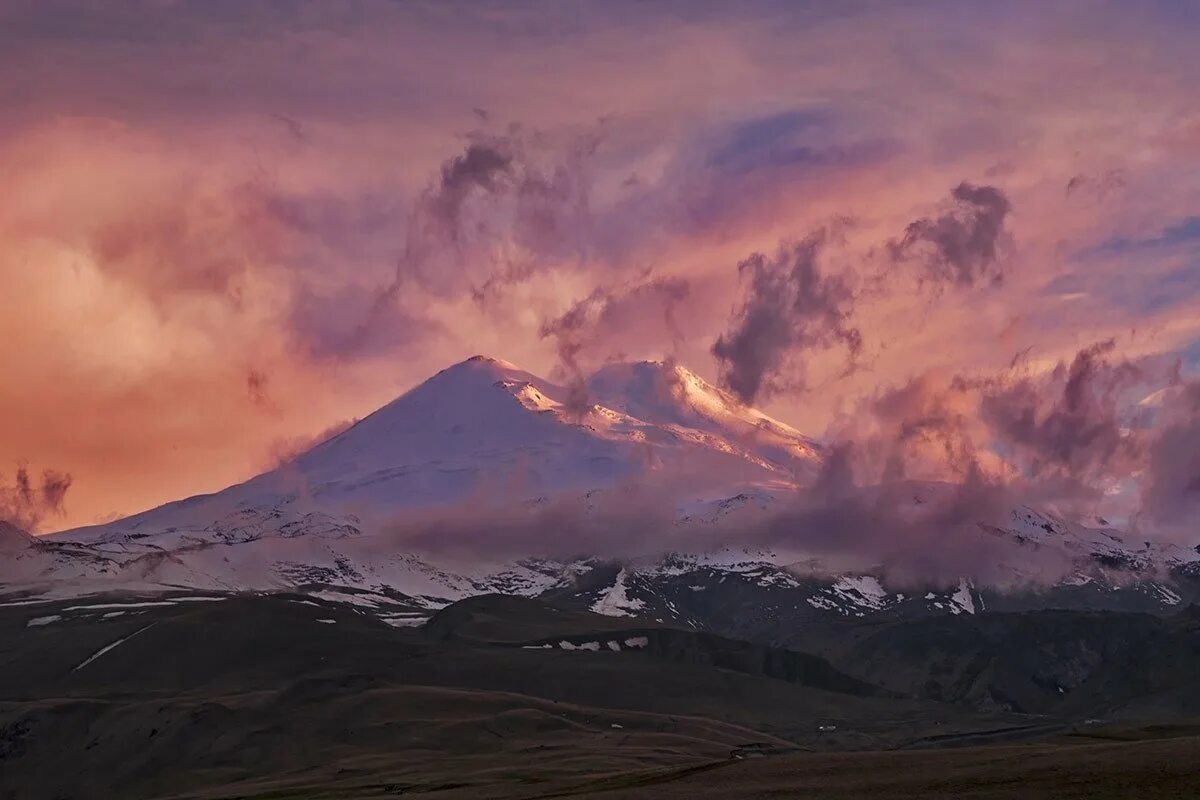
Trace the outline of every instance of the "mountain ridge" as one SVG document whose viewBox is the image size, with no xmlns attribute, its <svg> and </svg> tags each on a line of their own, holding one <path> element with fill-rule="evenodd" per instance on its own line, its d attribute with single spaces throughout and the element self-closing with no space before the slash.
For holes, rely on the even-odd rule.
<svg viewBox="0 0 1200 800">
<path fill-rule="evenodd" d="M 1014 566 L 1009 587 L 976 586 L 971 575 L 916 586 L 890 586 L 886 566 L 837 567 L 805 553 L 747 544 L 719 544 L 717 539 L 768 521 L 822 462 L 821 444 L 753 409 L 673 362 L 609 363 L 582 381 L 588 402 L 580 414 L 578 387 L 561 386 L 502 360 L 477 356 L 446 368 L 348 428 L 277 468 L 221 491 L 180 500 L 122 520 L 42 537 L 3 536 L 8 557 L 0 570 L 0 593 L 85 594 L 116 589 L 145 592 L 173 586 L 215 591 L 298 591 L 343 599 L 401 626 L 451 602 L 486 592 L 550 598 L 570 608 L 668 621 L 725 632 L 764 632 L 817 619 L 971 614 L 994 608 L 1026 608 L 1048 604 L 1164 611 L 1200 597 L 1200 554 L 1182 547 L 1142 547 L 1112 528 L 1090 528 L 1027 508 L 1016 508 L 1002 528 L 977 530 L 979 537 L 1000 536 L 1026 554 L 1052 556 L 1069 565 L 1058 584 L 1040 586 Z M 655 521 L 670 533 L 660 540 L 627 532 L 625 545 L 644 550 L 618 557 L 593 539 L 572 542 L 568 515 L 589 533 L 636 522 L 638 488 L 671 516 Z M 544 526 L 560 553 L 550 554 L 524 531 L 505 552 L 486 543 L 523 525 Z M 446 512 L 454 524 L 432 526 L 422 542 L 406 538 L 407 524 Z"/>
<path fill-rule="evenodd" d="M 172 527 L 221 517 L 235 509 L 289 496 L 312 501 L 310 510 L 353 514 L 361 518 L 478 499 L 487 491 L 506 499 L 531 500 L 569 490 L 590 491 L 653 472 L 688 473 L 685 482 L 702 490 L 705 484 L 785 482 L 814 469 L 820 457 L 817 444 L 785 424 L 737 403 L 733 398 L 682 367 L 658 361 L 603 366 L 587 386 L 601 401 L 623 396 L 622 411 L 596 401 L 578 420 L 568 405 L 569 390 L 499 359 L 476 355 L 440 371 L 338 434 L 318 443 L 277 468 L 221 490 L 168 503 L 119 520 L 47 535 L 59 541 L 85 541 L 114 531 Z"/>
</svg>

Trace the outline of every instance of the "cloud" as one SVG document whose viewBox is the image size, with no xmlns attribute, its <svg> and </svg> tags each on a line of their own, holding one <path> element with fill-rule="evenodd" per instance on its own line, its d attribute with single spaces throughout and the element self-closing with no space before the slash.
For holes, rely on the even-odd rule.
<svg viewBox="0 0 1200 800">
<path fill-rule="evenodd" d="M 1110 239 L 1100 245 L 1099 250 L 1119 254 L 1146 249 L 1162 248 L 1200 243 L 1200 216 L 1187 216 L 1163 227 L 1152 235 L 1137 238 L 1125 237 L 1118 237 Z"/>
<path fill-rule="evenodd" d="M 738 264 L 738 271 L 743 281 L 743 295 L 731 318 L 729 329 L 716 339 L 710 350 L 719 363 L 721 383 L 748 404 L 778 391 L 784 382 L 804 387 L 803 360 L 806 350 L 843 346 L 851 365 L 863 348 L 863 336 L 851 322 L 857 297 L 847 274 L 828 274 L 821 268 L 822 253 L 838 232 L 824 227 L 795 244 L 783 246 L 772 259 L 757 252 Z M 785 377 L 790 362 L 796 372 Z"/>
<path fill-rule="evenodd" d="M 647 275 L 631 284 L 614 289 L 599 287 L 557 317 L 542 321 L 539 336 L 554 339 L 559 361 L 558 370 L 568 381 L 567 411 L 577 419 L 587 415 L 591 407 L 585 382 L 585 371 L 597 360 L 596 351 L 604 352 L 602 358 L 627 355 L 627 347 L 663 347 L 670 340 L 679 341 L 680 333 L 676 319 L 677 308 L 689 297 L 690 285 L 686 279 L 671 276 L 655 277 Z"/>
<path fill-rule="evenodd" d="M 1028 504 L 1080 521 L 1099 515 L 1133 525 L 1149 538 L 1190 543 L 1196 534 L 1183 523 L 1196 508 L 1197 462 L 1190 449 L 1199 434 L 1193 420 L 1200 392 L 1179 374 L 1179 363 L 1158 357 L 1126 358 L 1119 353 L 1116 341 L 1107 340 L 1087 346 L 1048 368 L 1033 370 L 1026 360 L 1017 360 L 1006 370 L 986 374 L 928 371 L 902 384 L 880 390 L 834 421 L 826 432 L 826 446 L 846 464 L 857 485 L 875 492 L 912 483 L 954 485 L 981 479 L 1012 507 Z M 982 510 L 977 522 L 994 524 Z"/>
<path fill-rule="evenodd" d="M 346 282 L 333 286 L 300 286 L 296 288 L 287 317 L 287 325 L 303 352 L 311 359 L 325 361 L 349 361 L 390 356 L 418 345 L 428 346 L 447 334 L 446 326 L 438 320 L 431 318 L 419 308 L 403 308 L 402 305 L 418 305 L 399 301 L 399 291 L 390 301 L 381 302 L 379 288 Z"/>
<path fill-rule="evenodd" d="M 1065 189 L 1066 197 L 1079 196 L 1088 196 L 1103 200 L 1113 193 L 1123 190 L 1127 187 L 1127 179 L 1124 171 L 1120 169 L 1109 169 L 1097 175 L 1077 174 L 1072 176 L 1067 182 Z"/>
<path fill-rule="evenodd" d="M 64 513 L 65 496 L 73 483 L 70 474 L 51 469 L 44 470 L 38 485 L 30 475 L 26 466 L 22 463 L 16 469 L 12 485 L 0 481 L 0 522 L 6 522 L 26 531 L 35 531 L 47 516 Z"/>
<path fill-rule="evenodd" d="M 580 496 L 559 496 L 525 504 L 492 498 L 404 516 L 384 525 L 378 546 L 390 550 L 398 547 L 431 555 L 504 559 L 534 555 L 569 559 L 582 556 L 628 559 L 674 552 L 705 552 L 727 547 L 766 547 L 822 570 L 877 572 L 890 587 L 953 585 L 966 574 L 982 585 L 1034 584 L 1059 578 L 1071 565 L 1021 547 L 1016 538 L 997 534 L 996 529 L 1010 517 L 1014 500 L 1003 486 L 974 468 L 955 484 L 896 479 L 880 484 L 862 483 L 851 444 L 830 449 L 819 477 L 812 486 L 778 494 L 765 510 L 748 506 L 700 524 L 679 525 L 677 503 L 686 494 L 668 478 L 649 473 L 635 482 Z"/>
<path fill-rule="evenodd" d="M 663 492 L 661 486 L 639 481 L 607 492 L 594 492 L 586 496 L 557 496 L 534 503 L 514 503 L 510 499 L 480 498 L 453 508 L 412 513 L 383 526 L 383 542 L 426 553 L 447 553 L 476 559 L 524 557 L 534 554 L 562 559 L 600 554 L 613 558 L 629 557 L 669 546 L 677 518 L 669 492 Z"/>
<path fill-rule="evenodd" d="M 854 319 L 861 307 L 884 298 L 888 285 L 877 264 L 862 254 L 857 272 L 846 267 L 835 273 L 825 265 L 835 247 L 848 252 L 844 234 L 847 224 L 843 221 L 815 232 L 800 242 L 784 246 L 773 260 L 756 253 L 739 264 L 739 273 L 747 283 L 728 330 L 719 337 L 710 350 L 720 364 L 722 383 L 746 402 L 772 396 L 784 388 L 806 389 L 805 364 L 815 352 L 841 346 L 847 355 L 846 371 L 856 369 L 865 342 L 861 327 Z M 989 278 L 998 282 L 1000 249 L 1009 237 L 1004 223 L 1012 207 L 1004 193 L 992 186 L 975 186 L 963 181 L 951 191 L 952 207 L 937 219 L 921 218 L 907 225 L 903 238 L 886 242 L 887 267 L 908 261 L 921 265 L 920 281 L 937 285 L 973 286 Z M 845 261 L 847 252 L 837 253 Z"/>
<path fill-rule="evenodd" d="M 358 419 L 348 419 L 334 423 L 315 434 L 289 437 L 277 439 L 268 444 L 268 454 L 263 466 L 263 470 L 271 470 L 285 465 L 314 447 L 326 441 L 335 437 L 357 423 Z"/>
<path fill-rule="evenodd" d="M 267 373 L 257 369 L 249 369 L 246 375 L 246 389 L 249 400 L 256 406 L 265 410 L 272 411 L 278 409 L 271 397 L 269 389 L 269 378 Z"/>
<path fill-rule="evenodd" d="M 1018 366 L 986 376 L 929 371 L 895 387 L 882 389 L 831 424 L 825 438 L 829 455 L 824 474 L 808 493 L 828 495 L 832 504 L 855 506 L 892 498 L 892 511 L 905 519 L 905 505 L 915 494 L 945 497 L 972 486 L 983 504 L 956 521 L 965 526 L 1002 527 L 1015 506 L 1031 504 L 1078 521 L 1098 514 L 1127 520 L 1149 538 L 1194 544 L 1195 530 L 1187 528 L 1200 504 L 1200 463 L 1193 454 L 1200 431 L 1194 421 L 1200 406 L 1200 390 L 1179 376 L 1178 367 L 1160 358 L 1121 358 L 1114 341 L 1106 340 L 1083 348 L 1044 372 Z M 1166 398 L 1152 404 L 1146 398 Z"/>
<path fill-rule="evenodd" d="M 526 282 L 536 274 L 562 265 L 577 266 L 588 254 L 591 224 L 590 201 L 591 182 L 586 165 L 602 139 L 599 126 L 557 139 L 537 132 L 527 133 L 515 123 L 501 134 L 478 130 L 469 133 L 464 151 L 443 162 L 436 179 L 417 196 L 407 220 L 404 244 L 390 282 L 376 289 L 374 300 L 353 334 L 353 343 L 376 337 L 376 328 L 390 325 L 392 315 L 411 316 L 403 307 L 408 295 L 429 295 L 441 299 L 454 299 L 467 292 L 480 306 L 492 303 L 509 287 Z"/>
<path fill-rule="evenodd" d="M 409 250 L 403 258 L 418 268 L 431 254 L 419 248 L 445 243 L 460 246 L 468 232 L 464 230 L 464 205 L 473 191 L 493 196 L 512 190 L 513 170 L 513 158 L 508 140 L 502 138 L 491 142 L 471 142 L 463 154 L 453 157 L 442 165 L 439 182 L 423 195 L 418 206 L 421 213 L 414 220 L 414 229 L 409 232 Z"/>
<path fill-rule="evenodd" d="M 950 585 L 966 574 L 982 586 L 1053 580 L 1061 575 L 1066 565 L 1022 550 L 1011 537 L 998 534 L 1019 501 L 1003 472 L 982 446 L 973 399 L 953 375 L 929 371 L 897 386 L 882 388 L 834 422 L 826 433 L 823 463 L 814 481 L 781 498 L 778 507 L 756 522 L 725 533 L 732 542 L 745 534 L 745 541 L 815 558 L 828 569 L 878 571 L 888 585 L 901 588 L 914 585 Z"/>
<path fill-rule="evenodd" d="M 830 450 L 823 474 L 814 488 L 784 500 L 778 510 L 744 529 L 726 531 L 730 542 L 747 542 L 816 558 L 829 569 L 879 572 L 888 586 L 899 587 L 955 584 L 963 575 L 986 586 L 1047 582 L 1062 576 L 1068 565 L 1056 562 L 1052 556 L 1024 551 L 1015 539 L 996 532 L 1009 519 L 1016 500 L 1003 483 L 997 482 L 973 465 L 961 480 L 947 484 L 895 479 L 876 484 L 862 484 L 853 466 L 854 446 L 846 443 Z"/>
<path fill-rule="evenodd" d="M 1193 544 L 1196 537 L 1196 522 L 1200 517 L 1200 382 L 1187 382 L 1172 388 L 1159 412 L 1157 434 L 1149 445 L 1146 472 L 1140 484 L 1141 496 L 1138 523 L 1152 530 L 1163 528 L 1187 544 Z"/>
<path fill-rule="evenodd" d="M 1024 359 L 1014 360 L 1006 370 L 988 373 L 927 371 L 900 385 L 882 389 L 829 426 L 827 440 L 852 446 L 857 473 L 867 484 L 909 479 L 960 482 L 976 471 L 1005 490 L 1014 502 L 1043 504 L 1069 516 L 1095 510 L 1101 502 L 1123 503 L 1124 514 L 1133 510 L 1115 494 L 1144 470 L 1147 445 L 1157 434 L 1154 417 L 1137 404 L 1140 399 L 1171 382 L 1173 373 L 1160 359 L 1129 360 L 1117 356 L 1116 342 L 1110 339 L 1080 349 L 1071 357 L 1046 370 L 1032 371 Z"/>
<path fill-rule="evenodd" d="M 678 309 L 688 299 L 691 289 L 689 281 L 683 277 L 647 275 L 628 284 L 614 288 L 598 287 L 558 316 L 543 321 L 539 333 L 541 338 L 553 338 L 562 365 L 573 374 L 581 373 L 580 355 L 584 350 L 607 348 L 605 356 L 625 355 L 624 349 L 635 343 L 656 348 L 667 346 L 682 336 L 677 319 Z"/>
<path fill-rule="evenodd" d="M 716 192 L 733 188 L 748 194 L 755 188 L 744 181 L 758 174 L 779 182 L 781 178 L 796 180 L 820 171 L 878 165 L 903 150 L 898 140 L 882 137 L 846 140 L 855 134 L 841 129 L 844 125 L 829 105 L 815 105 L 737 122 L 717 134 L 715 145 L 704 164 L 716 174 L 717 182 L 712 188 Z"/>
<path fill-rule="evenodd" d="M 450 295 L 466 289 L 483 301 L 508 283 L 519 282 L 565 258 L 580 257 L 587 251 L 591 184 L 586 165 L 601 141 L 600 127 L 556 138 L 537 133 L 527 133 L 515 123 L 504 133 L 471 132 L 463 152 L 443 162 L 437 180 L 419 195 L 410 214 L 403 251 L 398 259 L 395 279 L 384 292 L 384 297 L 412 283 L 437 295 Z"/>
<path fill-rule="evenodd" d="M 981 391 L 980 415 L 1008 459 L 1019 466 L 1026 477 L 1044 493 L 1052 483 L 1063 501 L 1075 494 L 1093 498 L 1099 497 L 1111 484 L 1136 472 L 1142 456 L 1143 441 L 1125 410 L 1132 406 L 1131 390 L 1139 387 L 1148 392 L 1152 377 L 1141 367 L 1127 361 L 1110 361 L 1117 346 L 1112 339 L 1080 349 L 1069 363 L 1060 362 L 1048 376 L 988 382 Z"/>
<path fill-rule="evenodd" d="M 951 190 L 951 208 L 936 218 L 924 217 L 909 223 L 901 239 L 889 241 L 888 250 L 895 261 L 916 260 L 923 265 L 927 279 L 936 283 L 967 287 L 1000 280 L 999 257 L 1007 236 L 1006 220 L 1011 210 L 1011 203 L 1004 192 L 993 186 L 978 186 L 963 181 Z"/>
<path fill-rule="evenodd" d="M 860 402 L 852 412 L 835 420 L 825 434 L 828 440 L 854 454 L 855 472 L 861 482 L 874 484 L 907 480 L 960 481 L 980 467 L 979 429 L 976 424 L 977 408 L 957 377 L 934 371 L 927 371 L 897 386 L 883 387 L 873 396 Z"/>
</svg>

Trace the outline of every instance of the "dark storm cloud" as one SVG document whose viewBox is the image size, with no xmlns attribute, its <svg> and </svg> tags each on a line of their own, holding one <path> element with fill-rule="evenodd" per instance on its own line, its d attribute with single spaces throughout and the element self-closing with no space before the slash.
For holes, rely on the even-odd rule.
<svg viewBox="0 0 1200 800">
<path fill-rule="evenodd" d="M 710 350 L 719 362 L 721 383 L 747 403 L 776 391 L 790 360 L 801 358 L 807 350 L 843 346 L 852 362 L 860 354 L 863 342 L 860 331 L 851 322 L 856 296 L 845 274 L 826 274 L 821 267 L 822 255 L 834 233 L 824 228 L 795 244 L 783 247 L 772 259 L 757 252 L 738 264 L 738 271 L 744 283 L 742 299 L 733 313 L 728 330 L 719 336 Z"/>
<path fill-rule="evenodd" d="M 895 261 L 916 260 L 924 266 L 926 279 L 939 283 L 969 287 L 1000 279 L 999 256 L 1007 234 L 1005 223 L 1012 207 L 1005 193 L 993 186 L 977 186 L 963 181 L 951 191 L 951 208 L 937 218 L 923 217 L 910 223 L 901 239 L 889 242 L 888 251 Z"/>
</svg>

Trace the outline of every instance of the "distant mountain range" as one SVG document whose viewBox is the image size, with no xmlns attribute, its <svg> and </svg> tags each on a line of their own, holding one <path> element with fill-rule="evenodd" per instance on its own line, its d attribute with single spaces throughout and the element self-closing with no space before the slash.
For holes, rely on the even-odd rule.
<svg viewBox="0 0 1200 800">
<path fill-rule="evenodd" d="M 875 570 L 840 573 L 800 554 L 758 547 L 672 547 L 649 541 L 644 554 L 589 552 L 585 541 L 567 558 L 572 542 L 555 541 L 554 558 L 531 543 L 526 553 L 488 547 L 489 509 L 535 506 L 568 497 L 581 509 L 620 506 L 631 487 L 649 486 L 662 493 L 678 533 L 672 542 L 706 541 L 692 532 L 766 513 L 819 471 L 822 445 L 741 402 L 678 365 L 655 362 L 610 364 L 574 386 L 557 385 L 502 361 L 478 356 L 446 369 L 364 419 L 278 468 L 216 493 L 181 500 L 111 523 L 35 538 L 10 527 L 0 530 L 0 590 L 10 602 L 37 596 L 71 596 L 120 590 L 297 591 L 367 607 L 394 625 L 416 625 L 436 609 L 468 596 L 491 593 L 541 597 L 563 606 L 614 616 L 637 616 L 745 637 L 783 639 L 801 623 L 831 619 L 895 619 L 1049 607 L 1165 611 L 1200 598 L 1200 554 L 1190 549 L 1137 542 L 1106 526 L 1087 527 L 1029 508 L 1016 508 L 1004 528 L 980 531 L 981 536 L 1005 536 L 1031 553 L 1070 561 L 1067 577 L 1055 585 L 999 591 L 978 586 L 969 574 L 942 585 L 890 589 Z M 432 548 L 408 545 L 398 529 L 449 508 L 467 514 L 472 540 Z"/>
</svg>

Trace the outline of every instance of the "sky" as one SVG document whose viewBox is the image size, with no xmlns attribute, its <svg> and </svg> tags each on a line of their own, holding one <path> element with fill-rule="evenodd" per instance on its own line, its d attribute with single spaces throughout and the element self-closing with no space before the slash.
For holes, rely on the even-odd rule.
<svg viewBox="0 0 1200 800">
<path fill-rule="evenodd" d="M 1200 14 L 1190 2 L 486 3 L 314 0 L 0 1 L 0 500 L 41 533 L 103 521 L 244 480 L 385 403 L 448 364 L 482 352 L 567 383 L 613 359 L 672 359 L 813 436 L 837 441 L 848 429 L 869 440 L 886 421 L 956 468 L 969 432 L 972 463 L 1095 500 L 1124 493 L 1192 514 L 1199 488 L 1193 391 L 1200 346 Z"/>
</svg>

